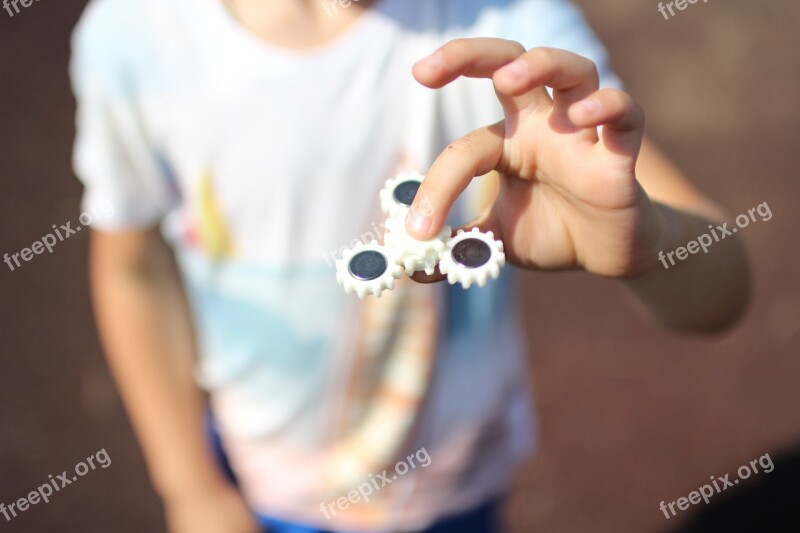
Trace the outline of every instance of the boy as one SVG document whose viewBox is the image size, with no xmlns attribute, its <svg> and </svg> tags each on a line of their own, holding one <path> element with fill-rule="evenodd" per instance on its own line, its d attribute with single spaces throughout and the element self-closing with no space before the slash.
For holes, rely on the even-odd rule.
<svg viewBox="0 0 800 533">
<path fill-rule="evenodd" d="M 401 170 L 430 169 L 407 219 L 407 229 L 421 240 L 435 234 L 449 216 L 450 225 L 476 224 L 503 239 L 509 261 L 523 269 L 581 269 L 621 280 L 660 323 L 680 329 L 720 329 L 738 317 L 746 302 L 746 263 L 735 241 L 726 239 L 714 252 L 665 271 L 656 258 L 704 232 L 719 213 L 643 137 L 643 112 L 618 86 L 599 45 L 575 9 L 561 0 L 364 0 L 351 4 L 293 0 L 93 0 L 75 34 L 72 73 L 78 104 L 77 172 L 86 185 L 85 206 L 108 201 L 117 214 L 92 229 L 92 285 L 99 327 L 110 362 L 173 533 L 281 531 L 497 531 L 497 501 L 509 488 L 515 471 L 530 451 L 533 432 L 511 268 L 487 287 L 465 291 L 440 284 L 403 283 L 382 298 L 358 302 L 343 294 L 325 257 L 380 219 L 376 194 L 384 180 Z M 225 456 L 218 461 L 202 424 L 206 408 L 200 390 L 206 390 Z M 234 476 L 226 477 L 219 463 L 229 460 Z"/>
</svg>

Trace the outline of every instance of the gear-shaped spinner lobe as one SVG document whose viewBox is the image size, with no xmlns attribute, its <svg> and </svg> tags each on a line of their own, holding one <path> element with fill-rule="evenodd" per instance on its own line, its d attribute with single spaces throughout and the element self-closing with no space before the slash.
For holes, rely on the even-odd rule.
<svg viewBox="0 0 800 533">
<path fill-rule="evenodd" d="M 382 210 L 384 214 L 390 217 L 398 216 L 409 209 L 424 178 L 421 174 L 415 172 L 413 173 L 402 173 L 395 177 L 386 181 L 384 187 L 380 192 L 379 196 Z"/>
<path fill-rule="evenodd" d="M 469 232 L 459 230 L 456 236 L 449 240 L 446 248 L 440 255 L 439 269 L 441 273 L 447 275 L 447 279 L 450 284 L 460 283 L 464 289 L 468 288 L 474 283 L 483 288 L 489 278 L 496 279 L 499 275 L 499 271 L 505 264 L 505 256 L 502 242 L 494 239 L 493 232 L 482 233 L 476 227 Z"/>
<path fill-rule="evenodd" d="M 362 299 L 369 293 L 379 298 L 383 290 L 390 290 L 394 288 L 395 280 L 402 276 L 403 271 L 394 252 L 389 248 L 380 245 L 374 240 L 368 244 L 358 243 L 353 249 L 346 249 L 343 253 L 343 257 L 336 262 L 337 281 L 344 289 L 347 294 L 354 292 Z"/>
</svg>

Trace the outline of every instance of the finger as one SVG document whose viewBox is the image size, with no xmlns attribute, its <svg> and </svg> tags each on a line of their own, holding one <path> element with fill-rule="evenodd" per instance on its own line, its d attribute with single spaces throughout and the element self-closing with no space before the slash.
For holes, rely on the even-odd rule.
<svg viewBox="0 0 800 533">
<path fill-rule="evenodd" d="M 569 110 L 570 121 L 583 128 L 603 126 L 601 141 L 606 150 L 614 154 L 628 157 L 635 156 L 639 153 L 644 132 L 645 120 L 644 111 L 632 97 L 623 91 L 609 88 L 598 91 L 587 98 L 573 105 Z"/>
<path fill-rule="evenodd" d="M 441 88 L 461 76 L 480 78 L 490 78 L 497 69 L 513 61 L 525 52 L 525 48 L 518 42 L 503 39 L 489 38 L 464 38 L 449 41 L 432 54 L 422 59 L 415 64 L 412 70 L 415 77 L 420 83 L 430 88 Z"/>
<path fill-rule="evenodd" d="M 554 113 L 566 116 L 566 111 L 570 105 L 597 91 L 599 84 L 599 76 L 596 66 L 591 60 L 568 51 L 550 48 L 534 48 L 521 56 L 511 63 L 498 70 L 493 77 L 495 88 L 499 95 L 517 99 L 545 86 L 553 88 Z"/>
<path fill-rule="evenodd" d="M 492 38 L 464 38 L 450 41 L 429 56 L 414 65 L 413 74 L 420 83 L 431 88 L 441 88 L 461 76 L 477 78 L 492 78 L 497 70 L 515 60 L 525 53 L 525 49 L 519 42 Z M 513 113 L 525 106 L 532 105 L 549 104 L 550 98 L 545 89 L 541 87 L 533 90 L 528 94 L 511 98 L 498 93 L 499 100 L 507 114 Z"/>
<path fill-rule="evenodd" d="M 434 237 L 442 227 L 454 202 L 475 176 L 486 174 L 496 167 L 503 153 L 504 123 L 500 122 L 493 125 L 476 130 L 450 144 L 437 158 L 429 170 L 417 193 L 406 220 L 406 229 L 411 236 L 420 240 L 426 240 Z"/>
</svg>

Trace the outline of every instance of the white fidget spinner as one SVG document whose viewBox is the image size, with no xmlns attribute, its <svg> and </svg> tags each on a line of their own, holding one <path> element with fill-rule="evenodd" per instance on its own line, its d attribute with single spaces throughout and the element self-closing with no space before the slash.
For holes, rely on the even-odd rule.
<svg viewBox="0 0 800 533">
<path fill-rule="evenodd" d="M 505 263 L 505 255 L 503 251 L 503 242 L 495 240 L 492 232 L 481 233 L 476 227 L 469 232 L 458 230 L 457 235 L 449 240 L 446 250 L 440 255 L 439 269 L 441 273 L 447 275 L 447 279 L 450 284 L 460 283 L 464 289 L 468 288 L 474 283 L 481 287 L 485 285 L 489 277 L 496 279 Z"/>
<path fill-rule="evenodd" d="M 405 274 L 410 276 L 415 272 L 423 271 L 429 275 L 433 274 L 437 265 L 450 284 L 460 283 L 465 290 L 473 284 L 483 287 L 489 278 L 496 279 L 505 262 L 502 242 L 494 239 L 492 232 L 481 233 L 476 227 L 468 233 L 460 229 L 455 237 L 451 237 L 451 228 L 445 225 L 434 238 L 424 241 L 416 240 L 408 234 L 405 228 L 405 218 L 424 177 L 417 173 L 399 175 L 387 181 L 380 193 L 381 208 L 388 216 L 383 246 L 374 241 L 368 244 L 358 243 L 354 248 L 345 250 L 342 258 L 336 262 L 337 280 L 347 294 L 354 292 L 362 299 L 369 293 L 379 298 L 384 290 L 394 289 L 395 280 Z"/>
<path fill-rule="evenodd" d="M 407 233 L 405 226 L 405 212 L 400 211 L 397 215 L 386 220 L 385 224 L 387 231 L 384 236 L 385 245 L 395 250 L 397 259 L 409 276 L 418 271 L 424 271 L 429 275 L 433 275 L 436 265 L 439 261 L 440 253 L 444 251 L 452 231 L 450 226 L 445 225 L 435 237 L 429 240 L 423 241 L 416 240 Z"/>
<path fill-rule="evenodd" d="M 359 243 L 352 249 L 345 250 L 343 257 L 336 262 L 337 280 L 343 287 L 347 294 L 354 292 L 361 298 L 370 293 L 378 298 L 384 290 L 390 290 L 394 288 L 395 280 L 401 276 L 403 272 L 392 250 L 380 245 L 374 240 L 367 244 Z"/>
<path fill-rule="evenodd" d="M 397 177 L 390 179 L 385 182 L 384 188 L 380 191 L 379 196 L 382 210 L 384 214 L 390 217 L 399 216 L 407 211 L 411 205 L 424 178 L 421 174 L 415 172 L 411 173 L 400 173 Z"/>
</svg>

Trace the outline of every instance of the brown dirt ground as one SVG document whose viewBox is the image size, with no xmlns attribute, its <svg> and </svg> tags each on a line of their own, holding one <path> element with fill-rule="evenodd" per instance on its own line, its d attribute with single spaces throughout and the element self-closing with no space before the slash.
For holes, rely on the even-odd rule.
<svg viewBox="0 0 800 533">
<path fill-rule="evenodd" d="M 798 179 L 800 128 L 799 4 L 794 0 L 702 2 L 666 22 L 656 10 L 657 2 L 637 0 L 580 1 L 588 16 L 609 47 L 615 67 L 647 111 L 649 132 L 704 189 L 735 215 L 766 200 L 775 214 L 772 221 L 755 224 L 742 235 L 751 253 L 756 288 L 751 313 L 732 333 L 714 340 L 675 337 L 641 320 L 614 283 L 579 274 L 526 276 L 525 298 L 542 435 L 539 454 L 525 470 L 510 505 L 511 532 L 657 532 L 669 527 L 657 503 L 688 494 L 712 475 L 720 475 L 768 452 L 773 456 L 800 444 L 800 357 L 800 278 L 798 242 L 800 183 Z M 0 518 L 1 531 L 137 532 L 163 530 L 160 506 L 148 484 L 141 457 L 108 376 L 94 332 L 87 295 L 85 233 L 12 273 L 0 267 L 0 314 L 3 365 L 0 378 L 0 501 L 9 503 L 44 482 L 48 473 L 59 472 L 102 447 L 113 457 L 113 467 L 89 475 L 44 506 L 36 506 L 9 524 Z M 69 33 L 85 2 L 81 0 L 36 3 L 12 21 L 0 10 L 0 150 L 4 175 L 0 181 L 0 252 L 19 250 L 40 237 L 53 222 L 70 220 L 77 214 L 80 189 L 70 172 L 73 103 L 66 74 Z"/>
</svg>

